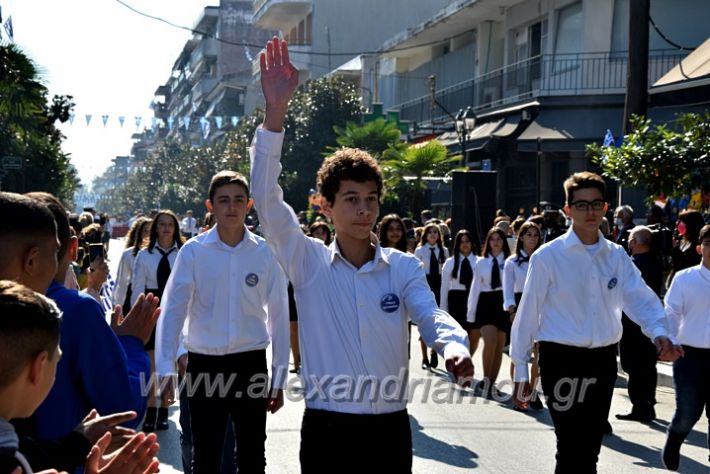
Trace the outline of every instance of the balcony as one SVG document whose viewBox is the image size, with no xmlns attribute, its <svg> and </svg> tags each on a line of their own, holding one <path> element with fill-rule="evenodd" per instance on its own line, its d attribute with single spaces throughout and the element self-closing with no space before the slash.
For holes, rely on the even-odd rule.
<svg viewBox="0 0 710 474">
<path fill-rule="evenodd" d="M 534 97 L 613 94 L 625 94 L 627 67 L 626 53 L 620 53 L 590 53 L 543 55 L 519 62 L 437 91 L 437 99 L 448 111 L 454 111 L 467 106 L 472 106 L 475 111 L 479 113 L 492 108 Z M 652 84 L 680 62 L 684 55 L 676 52 L 652 51 L 648 66 L 648 83 Z M 400 111 L 400 119 L 421 122 L 432 120 L 430 96 L 426 95 L 391 107 Z M 447 119 L 441 110 L 436 111 L 442 115 L 432 118 L 436 120 Z"/>
<path fill-rule="evenodd" d="M 190 68 L 193 76 L 199 76 L 206 64 L 208 59 L 213 59 L 217 57 L 218 53 L 218 45 L 216 40 L 211 38 L 204 38 L 196 48 L 192 52 L 190 56 Z"/>
<path fill-rule="evenodd" d="M 192 94 L 192 102 L 195 104 L 199 104 L 202 99 L 212 90 L 217 83 L 217 79 L 206 77 L 196 83 L 191 92 Z"/>
<path fill-rule="evenodd" d="M 254 13 L 253 20 L 254 25 L 261 28 L 269 30 L 288 31 L 311 11 L 311 6 L 312 2 L 309 0 L 255 0 L 253 4 L 253 9 Z"/>
</svg>

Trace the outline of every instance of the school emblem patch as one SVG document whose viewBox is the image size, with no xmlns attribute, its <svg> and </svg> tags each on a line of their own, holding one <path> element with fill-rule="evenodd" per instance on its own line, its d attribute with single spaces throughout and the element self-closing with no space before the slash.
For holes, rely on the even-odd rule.
<svg viewBox="0 0 710 474">
<path fill-rule="evenodd" d="M 246 276 L 245 280 L 246 284 L 251 287 L 255 287 L 258 284 L 259 280 L 258 276 L 254 273 L 250 273 Z"/>
<path fill-rule="evenodd" d="M 610 290 L 614 288 L 617 284 L 618 282 L 617 278 L 613 278 L 609 281 L 608 285 L 608 289 Z"/>
<path fill-rule="evenodd" d="M 385 312 L 390 313 L 394 312 L 398 309 L 400 305 L 400 301 L 397 295 L 393 293 L 389 293 L 384 295 L 381 299 L 380 303 L 381 309 Z"/>
</svg>

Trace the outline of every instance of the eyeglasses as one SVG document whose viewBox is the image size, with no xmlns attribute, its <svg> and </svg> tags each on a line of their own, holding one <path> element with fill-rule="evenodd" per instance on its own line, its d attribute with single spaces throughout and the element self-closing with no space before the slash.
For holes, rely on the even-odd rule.
<svg viewBox="0 0 710 474">
<path fill-rule="evenodd" d="M 606 205 L 606 201 L 602 200 L 597 200 L 589 201 L 579 200 L 568 204 L 576 210 L 582 212 L 586 212 L 591 207 L 595 211 L 599 211 L 603 210 L 604 206 Z"/>
</svg>

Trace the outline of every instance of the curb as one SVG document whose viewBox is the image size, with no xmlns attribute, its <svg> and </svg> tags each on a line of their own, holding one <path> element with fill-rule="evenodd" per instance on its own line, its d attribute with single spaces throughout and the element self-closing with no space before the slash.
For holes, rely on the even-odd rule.
<svg viewBox="0 0 710 474">
<path fill-rule="evenodd" d="M 656 365 L 657 373 L 657 387 L 663 387 L 674 388 L 673 373 L 673 367 L 672 363 L 658 361 Z M 622 370 L 620 360 L 617 355 L 617 360 L 618 374 L 623 377 L 627 378 L 627 374 Z"/>
</svg>

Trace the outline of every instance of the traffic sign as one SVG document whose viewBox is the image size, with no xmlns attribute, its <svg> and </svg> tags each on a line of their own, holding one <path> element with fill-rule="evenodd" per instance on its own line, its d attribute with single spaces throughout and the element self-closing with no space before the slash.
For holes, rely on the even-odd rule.
<svg viewBox="0 0 710 474">
<path fill-rule="evenodd" d="M 22 158 L 14 156 L 6 156 L 2 158 L 2 168 L 5 170 L 18 170 L 22 168 Z"/>
</svg>

